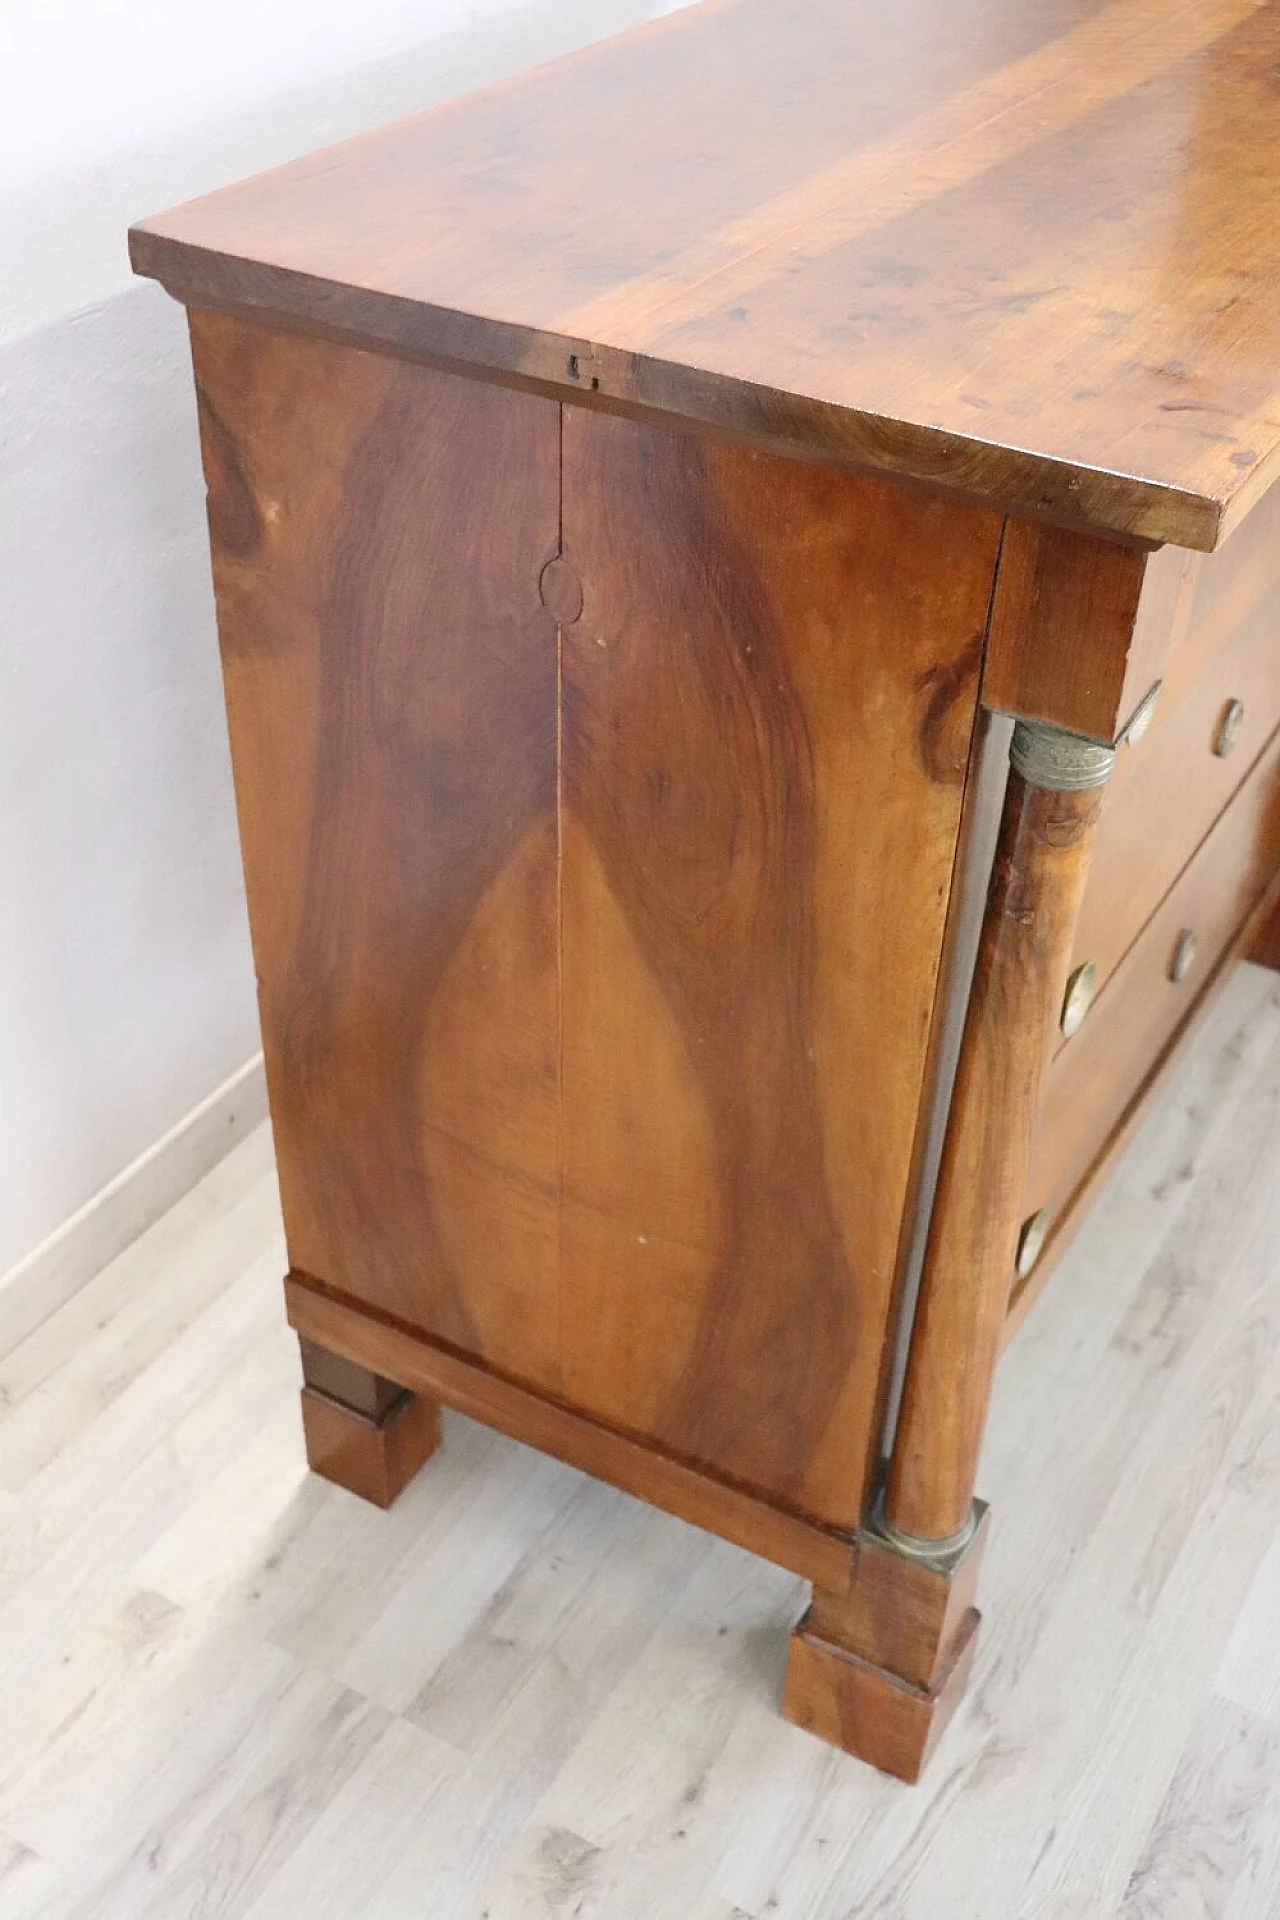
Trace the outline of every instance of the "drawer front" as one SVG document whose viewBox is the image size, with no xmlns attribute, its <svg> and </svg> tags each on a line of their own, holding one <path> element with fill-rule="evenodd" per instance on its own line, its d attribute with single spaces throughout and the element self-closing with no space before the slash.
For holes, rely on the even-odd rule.
<svg viewBox="0 0 1280 1920">
<path fill-rule="evenodd" d="M 1084 1178 L 1198 998 L 1218 962 L 1280 865 L 1280 737 L 1278 733 L 1245 785 L 1121 963 L 1073 1039 L 1061 1048 L 1047 1072 L 1024 1212 L 1027 1217 L 1044 1208 L 1053 1223 Z"/>
<path fill-rule="evenodd" d="M 1267 499 L 1259 510 L 1268 520 L 1259 530 L 1247 522 L 1238 539 L 1251 538 L 1237 550 L 1235 542 L 1203 568 L 1190 628 L 1173 655 L 1153 722 L 1139 744 L 1121 749 L 1105 801 L 1076 939 L 1072 968 L 1094 960 L 1101 982 L 1116 968 L 1243 781 L 1280 720 L 1280 515 Z M 1259 552 L 1258 533 L 1272 534 Z M 1220 571 L 1231 562 L 1229 578 Z"/>
<path fill-rule="evenodd" d="M 1218 554 L 1211 556 L 1188 554 L 1180 592 L 1171 612 L 1176 635 L 1164 678 L 1169 689 L 1179 698 L 1244 625 L 1266 618 L 1266 602 L 1280 587 L 1280 488 L 1272 488 Z"/>
</svg>

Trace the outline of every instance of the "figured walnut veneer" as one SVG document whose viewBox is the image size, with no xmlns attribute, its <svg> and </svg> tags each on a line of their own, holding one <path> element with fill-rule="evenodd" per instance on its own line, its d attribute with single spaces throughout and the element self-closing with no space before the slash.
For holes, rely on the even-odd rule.
<svg viewBox="0 0 1280 1920">
<path fill-rule="evenodd" d="M 385 1503 L 433 1448 L 446 1403 L 805 1575 L 815 1596 L 791 1643 L 783 1708 L 799 1725 L 913 1779 L 959 1700 L 974 1653 L 984 1520 L 974 1483 L 996 1358 L 1170 1060 L 1241 950 L 1276 964 L 1280 703 L 1276 547 L 1280 468 L 1280 10 L 1249 0 L 797 0 L 706 0 L 644 29 L 141 223 L 131 255 L 189 308 L 232 750 L 311 1464 L 343 1486 Z M 1095 1000 L 1063 1030 L 1063 987 L 1083 968 Z"/>
<path fill-rule="evenodd" d="M 555 403 L 339 347 L 196 314 L 193 325 L 220 619 L 271 1096 L 292 1265 L 509 1376 L 828 1525 L 856 1526 L 876 1460 L 884 1360 L 999 519 L 974 509 L 596 414 L 560 415 Z M 540 585 L 562 532 L 582 612 L 558 627 Z M 892 917 L 880 910 L 884 868 L 900 875 Z"/>
</svg>

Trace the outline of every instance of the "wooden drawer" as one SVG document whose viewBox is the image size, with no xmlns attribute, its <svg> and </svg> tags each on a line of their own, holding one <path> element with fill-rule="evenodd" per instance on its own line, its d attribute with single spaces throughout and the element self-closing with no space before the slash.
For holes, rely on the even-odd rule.
<svg viewBox="0 0 1280 1920">
<path fill-rule="evenodd" d="M 1076 938 L 1072 968 L 1093 959 L 1104 982 L 1131 946 L 1244 779 L 1280 720 L 1280 541 L 1280 503 L 1267 498 L 1223 554 L 1204 564 L 1187 634 L 1174 650 L 1156 714 L 1145 737 L 1135 747 L 1122 747 L 1107 795 Z M 1243 708 L 1231 750 L 1224 755 L 1214 750 L 1232 701 Z"/>
<path fill-rule="evenodd" d="M 1025 1203 L 1025 1217 L 1045 1208 L 1052 1220 L 1059 1216 L 1137 1097 L 1280 863 L 1280 737 L 1277 733 L 1245 785 L 1125 957 L 1073 1039 L 1061 1048 L 1047 1071 Z M 1171 962 L 1182 932 L 1195 932 L 1195 961 L 1180 982 L 1171 979 Z"/>
</svg>

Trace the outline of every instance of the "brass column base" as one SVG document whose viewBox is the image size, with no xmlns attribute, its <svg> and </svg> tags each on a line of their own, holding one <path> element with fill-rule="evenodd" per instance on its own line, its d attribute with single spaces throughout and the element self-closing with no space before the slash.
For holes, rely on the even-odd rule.
<svg viewBox="0 0 1280 1920">
<path fill-rule="evenodd" d="M 792 1634 L 782 1708 L 787 1719 L 856 1757 L 909 1783 L 917 1780 L 967 1685 L 981 1616 L 972 1604 L 987 1533 L 987 1508 L 977 1504 L 973 1531 L 959 1550 L 934 1560 L 909 1554 L 873 1530 L 861 1536 L 853 1584 L 848 1596 L 815 1591 L 812 1603 Z"/>
</svg>

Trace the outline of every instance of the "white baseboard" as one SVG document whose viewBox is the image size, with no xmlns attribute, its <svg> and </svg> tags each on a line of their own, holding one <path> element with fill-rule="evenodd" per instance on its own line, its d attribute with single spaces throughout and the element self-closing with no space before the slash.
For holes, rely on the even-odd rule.
<svg viewBox="0 0 1280 1920">
<path fill-rule="evenodd" d="M 179 1200 L 265 1117 L 267 1109 L 262 1057 L 259 1052 L 0 1279 L 0 1356 L 10 1351 Z"/>
</svg>

